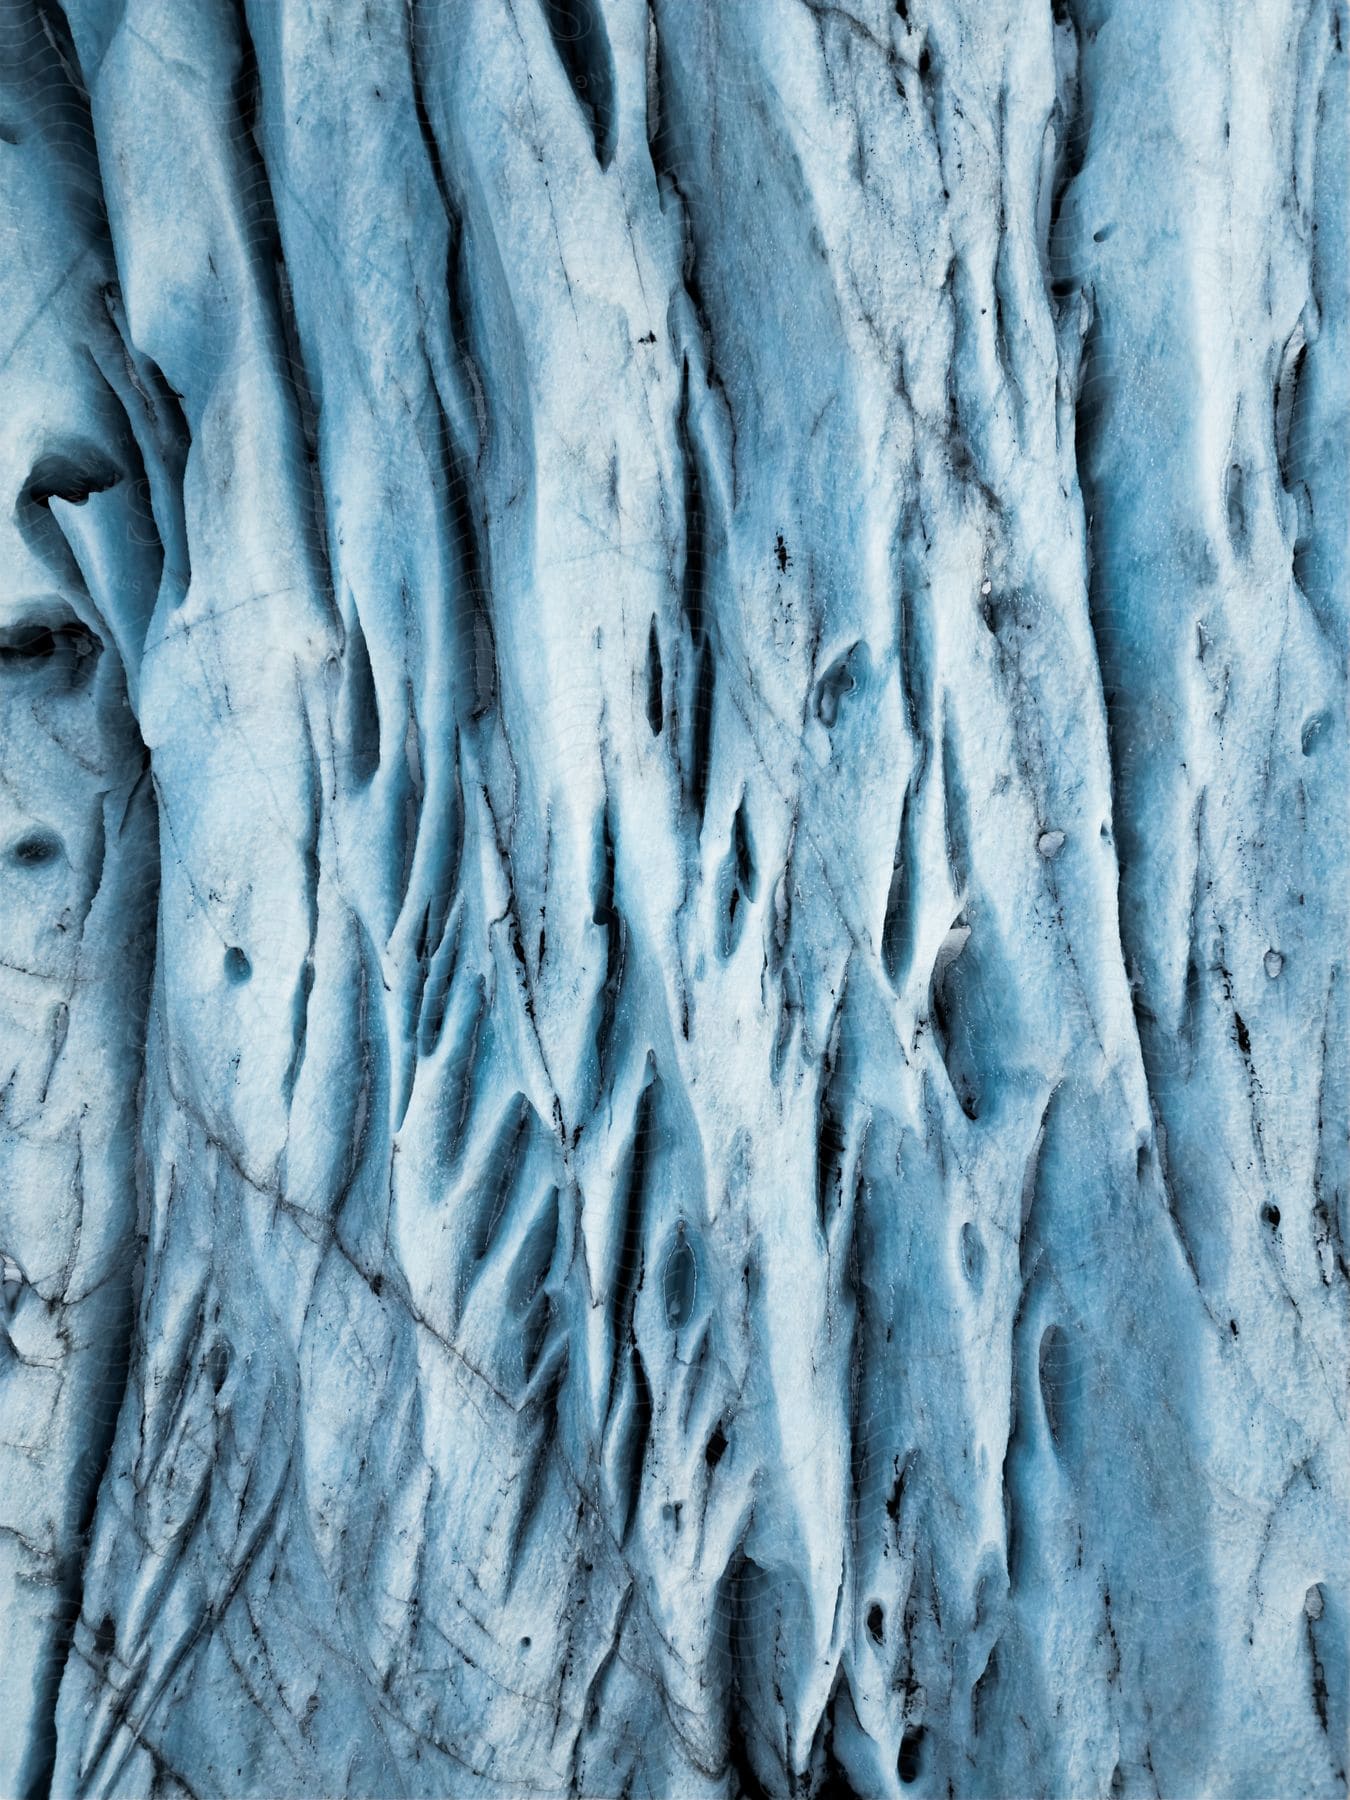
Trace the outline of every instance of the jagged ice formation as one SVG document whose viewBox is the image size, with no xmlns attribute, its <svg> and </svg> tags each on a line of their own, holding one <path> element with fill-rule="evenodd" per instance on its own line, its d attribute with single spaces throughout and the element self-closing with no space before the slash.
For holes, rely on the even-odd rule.
<svg viewBox="0 0 1350 1800">
<path fill-rule="evenodd" d="M 1 808 L 0 1794 L 18 1796 L 1159 1796 L 1343 1795 L 1350 1755 L 1347 1054 L 1347 5 L 1333 0 L 5 0 L 0 10 Z"/>
</svg>

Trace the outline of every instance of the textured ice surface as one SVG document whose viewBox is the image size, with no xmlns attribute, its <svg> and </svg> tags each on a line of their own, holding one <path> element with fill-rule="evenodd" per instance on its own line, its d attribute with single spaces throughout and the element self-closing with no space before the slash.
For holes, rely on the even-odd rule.
<svg viewBox="0 0 1350 1800">
<path fill-rule="evenodd" d="M 1332 0 L 5 0 L 0 10 L 0 534 L 0 1287 L 0 1796 L 382 1796 L 1332 1796 L 1346 1791 L 1350 1574 L 1347 1090 L 1347 8 Z"/>
</svg>

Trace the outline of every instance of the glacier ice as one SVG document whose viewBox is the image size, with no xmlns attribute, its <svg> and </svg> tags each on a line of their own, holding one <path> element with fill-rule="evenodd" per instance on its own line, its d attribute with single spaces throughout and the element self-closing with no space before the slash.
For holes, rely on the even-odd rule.
<svg viewBox="0 0 1350 1800">
<path fill-rule="evenodd" d="M 1345 1792 L 1350 1743 L 1346 1002 L 1347 153 L 1346 0 L 89 0 L 3 0 L 0 90 L 2 457 L 0 1116 L 0 1796 L 368 1796 L 1328 1796 Z"/>
</svg>

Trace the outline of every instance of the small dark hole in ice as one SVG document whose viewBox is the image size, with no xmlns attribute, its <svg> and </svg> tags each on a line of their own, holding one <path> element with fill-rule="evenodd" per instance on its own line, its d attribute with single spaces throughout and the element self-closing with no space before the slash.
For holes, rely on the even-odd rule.
<svg viewBox="0 0 1350 1800">
<path fill-rule="evenodd" d="M 54 624 L 32 619 L 0 628 L 0 671 L 24 675 L 40 670 L 48 680 L 55 673 L 73 687 L 81 684 L 93 665 L 93 657 L 101 647 L 98 638 L 81 623 L 68 616 Z"/>
<path fill-rule="evenodd" d="M 1235 462 L 1230 465 L 1227 479 L 1226 496 L 1226 506 L 1230 533 L 1236 545 L 1245 544 L 1248 532 L 1246 484 L 1246 472 L 1240 463 Z"/>
<path fill-rule="evenodd" d="M 727 1448 L 728 1441 L 720 1422 L 714 1429 L 705 1448 L 705 1461 L 710 1469 L 715 1469 L 721 1460 Z"/>
<path fill-rule="evenodd" d="M 672 1329 L 678 1329 L 688 1321 L 693 1311 L 697 1279 L 697 1270 L 694 1254 L 681 1229 L 677 1241 L 671 1250 L 664 1270 L 664 1299 L 668 1323 Z"/>
<path fill-rule="evenodd" d="M 901 1743 L 898 1760 L 898 1771 L 902 1782 L 908 1784 L 915 1782 L 921 1771 L 921 1755 L 924 1732 L 923 1726 L 916 1726 L 906 1731 Z"/>
<path fill-rule="evenodd" d="M 1039 1375 L 1044 1409 L 1048 1428 L 1056 1443 L 1063 1443 L 1068 1422 L 1067 1411 L 1073 1376 L 1072 1354 L 1067 1333 L 1058 1325 L 1051 1325 L 1042 1336 L 1039 1357 Z"/>
<path fill-rule="evenodd" d="M 1304 756 L 1310 755 L 1316 747 L 1328 723 L 1326 714 L 1320 713 L 1312 716 L 1304 724 L 1301 735 L 1301 749 Z"/>
<path fill-rule="evenodd" d="M 218 1341 L 212 1345 L 208 1355 L 208 1374 L 214 1392 L 219 1394 L 228 1376 L 231 1360 L 230 1351 L 226 1344 Z"/>
<path fill-rule="evenodd" d="M 227 980 L 234 985 L 239 985 L 248 981 L 252 973 L 251 965 L 243 950 L 235 945 L 226 950 L 224 961 L 224 972 Z"/>
<path fill-rule="evenodd" d="M 1261 1216 L 1264 1222 L 1273 1230 L 1279 1227 L 1281 1215 L 1279 1208 L 1271 1202 L 1267 1202 L 1261 1209 Z"/>
<path fill-rule="evenodd" d="M 663 687 L 663 668 L 656 619 L 653 614 L 649 631 L 647 716 L 650 730 L 654 736 L 661 733 L 664 716 Z"/>
<path fill-rule="evenodd" d="M 13 857 L 16 862 L 29 866 L 39 866 L 53 861 L 60 853 L 60 843 L 54 834 L 44 831 L 28 833 L 14 846 Z"/>
<path fill-rule="evenodd" d="M 56 649 L 56 636 L 49 627 L 38 624 L 26 624 L 11 628 L 0 635 L 0 663 L 11 665 L 30 664 L 48 660 Z"/>
<path fill-rule="evenodd" d="M 817 717 L 827 730 L 832 730 L 837 722 L 841 704 L 857 685 L 852 666 L 853 649 L 835 661 L 817 683 L 815 709 Z"/>
<path fill-rule="evenodd" d="M 986 1252 L 979 1232 L 974 1223 L 968 1221 L 962 1226 L 960 1243 L 963 1272 L 967 1280 L 978 1292 L 982 1289 L 986 1262 Z"/>
<path fill-rule="evenodd" d="M 874 1602 L 869 1608 L 867 1616 L 867 1627 L 870 1634 L 877 1643 L 882 1643 L 884 1635 L 884 1612 L 880 1604 Z"/>
</svg>

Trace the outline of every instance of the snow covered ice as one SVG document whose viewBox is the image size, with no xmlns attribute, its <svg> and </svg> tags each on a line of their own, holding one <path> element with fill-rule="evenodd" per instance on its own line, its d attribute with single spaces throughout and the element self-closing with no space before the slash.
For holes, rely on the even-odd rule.
<svg viewBox="0 0 1350 1800">
<path fill-rule="evenodd" d="M 722 1797 L 1247 1800 L 1344 1795 L 1350 1761 L 1350 1117 L 1347 1106 L 1347 586 L 1350 485 L 1346 0 L 0 0 L 0 1048 L 0 1799 Z"/>
</svg>

